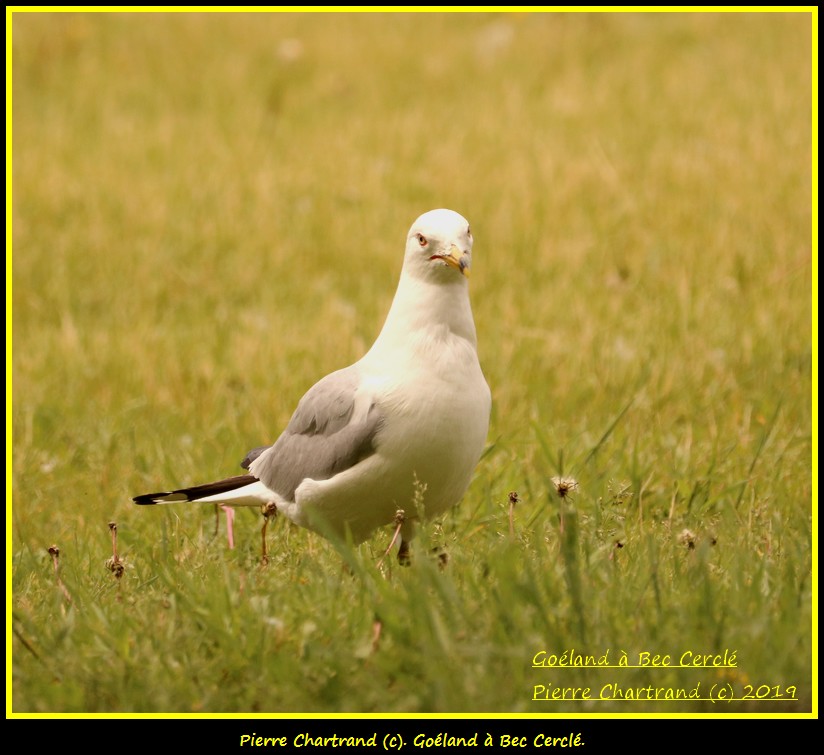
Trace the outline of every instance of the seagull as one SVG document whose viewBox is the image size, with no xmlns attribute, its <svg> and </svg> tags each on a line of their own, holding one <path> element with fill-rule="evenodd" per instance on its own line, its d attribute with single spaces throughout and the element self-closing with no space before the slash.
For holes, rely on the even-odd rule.
<svg viewBox="0 0 824 755">
<path fill-rule="evenodd" d="M 399 283 L 384 326 L 371 348 L 360 360 L 321 379 L 300 400 L 286 428 L 273 445 L 255 448 L 240 462 L 246 473 L 202 485 L 133 497 L 139 506 L 194 501 L 230 507 L 259 506 L 266 512 L 282 514 L 296 524 L 330 538 L 350 539 L 354 545 L 363 542 L 378 528 L 395 523 L 401 539 L 397 558 L 408 562 L 409 544 L 420 521 L 437 517 L 458 503 L 467 489 L 486 442 L 492 397 L 478 360 L 476 331 L 470 303 L 468 282 L 472 258 L 473 237 L 467 219 L 450 209 L 435 209 L 418 217 L 409 230 Z"/>
</svg>

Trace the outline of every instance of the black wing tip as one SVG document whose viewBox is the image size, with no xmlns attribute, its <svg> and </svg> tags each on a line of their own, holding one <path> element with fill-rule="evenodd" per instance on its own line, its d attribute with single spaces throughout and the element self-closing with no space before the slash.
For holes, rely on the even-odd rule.
<svg viewBox="0 0 824 755">
<path fill-rule="evenodd" d="M 143 494 L 132 498 L 133 502 L 138 505 L 153 505 L 158 503 L 158 499 L 170 494 L 168 492 L 157 493 Z"/>
<path fill-rule="evenodd" d="M 170 503 L 180 503 L 196 501 L 202 498 L 231 491 L 257 481 L 253 475 L 240 475 L 211 483 L 176 490 L 144 494 L 131 498 L 136 505 L 148 505 Z"/>
</svg>

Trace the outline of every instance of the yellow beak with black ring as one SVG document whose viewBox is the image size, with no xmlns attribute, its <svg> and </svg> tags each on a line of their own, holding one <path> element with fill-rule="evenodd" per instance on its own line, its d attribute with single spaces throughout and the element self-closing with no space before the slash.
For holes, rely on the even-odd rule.
<svg viewBox="0 0 824 755">
<path fill-rule="evenodd" d="M 471 258 L 469 253 L 461 251 L 454 243 L 450 248 L 447 254 L 441 254 L 433 255 L 429 260 L 440 259 L 448 265 L 458 269 L 467 279 L 470 275 L 470 262 Z"/>
</svg>

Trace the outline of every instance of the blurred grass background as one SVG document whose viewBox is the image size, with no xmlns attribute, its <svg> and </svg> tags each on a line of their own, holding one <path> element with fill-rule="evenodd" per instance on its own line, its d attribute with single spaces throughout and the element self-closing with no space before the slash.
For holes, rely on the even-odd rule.
<svg viewBox="0 0 824 755">
<path fill-rule="evenodd" d="M 12 687 L 14 712 L 495 711 L 529 713 L 718 711 L 711 703 L 539 703 L 531 700 L 534 684 L 710 687 L 714 682 L 796 689 L 795 700 L 737 702 L 723 711 L 792 712 L 811 710 L 811 370 L 811 14 L 650 14 L 20 13 L 13 13 L 13 451 L 10 559 L 13 593 Z M 413 569 L 380 571 L 375 566 L 391 532 L 342 557 L 326 542 L 281 522 L 270 529 L 270 567 L 259 568 L 259 519 L 239 511 L 234 552 L 213 535 L 212 507 L 137 509 L 129 501 L 137 493 L 233 474 L 248 448 L 274 441 L 301 395 L 321 376 L 360 357 L 376 336 L 394 293 L 407 227 L 420 212 L 448 206 L 469 218 L 477 239 L 471 287 L 482 364 L 494 394 L 490 447 L 461 506 L 422 535 Z M 582 653 L 738 650 L 738 670 L 535 670 L 532 656 L 574 648 Z M 119 582 L 106 570 L 112 520 L 117 520 L 126 573 Z M 446 546 L 451 561 L 443 573 L 424 556 L 431 544 Z M 580 489 L 561 502 L 550 479 L 573 475 Z M 56 584 L 47 547 L 58 544 L 66 597 Z M 508 492 L 520 494 L 509 536 Z"/>
</svg>

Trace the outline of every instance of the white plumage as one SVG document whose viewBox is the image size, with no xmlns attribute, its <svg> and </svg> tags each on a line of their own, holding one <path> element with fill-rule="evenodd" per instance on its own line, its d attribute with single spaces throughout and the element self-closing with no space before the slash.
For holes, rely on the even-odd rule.
<svg viewBox="0 0 824 755">
<path fill-rule="evenodd" d="M 136 496 L 136 504 L 157 504 L 193 500 L 236 506 L 270 504 L 295 523 L 327 535 L 333 533 L 360 543 L 376 528 L 393 523 L 397 510 L 405 510 L 401 550 L 405 550 L 419 515 L 429 519 L 442 513 L 461 500 L 485 445 L 492 400 L 477 357 L 476 332 L 469 301 L 468 282 L 473 240 L 468 222 L 456 212 L 439 208 L 421 215 L 409 230 L 400 281 L 387 320 L 372 348 L 356 363 L 323 378 L 304 395 L 288 425 L 273 446 L 252 450 L 243 463 L 249 474 L 181 490 Z M 416 492 L 423 510 L 413 508 Z"/>
</svg>

